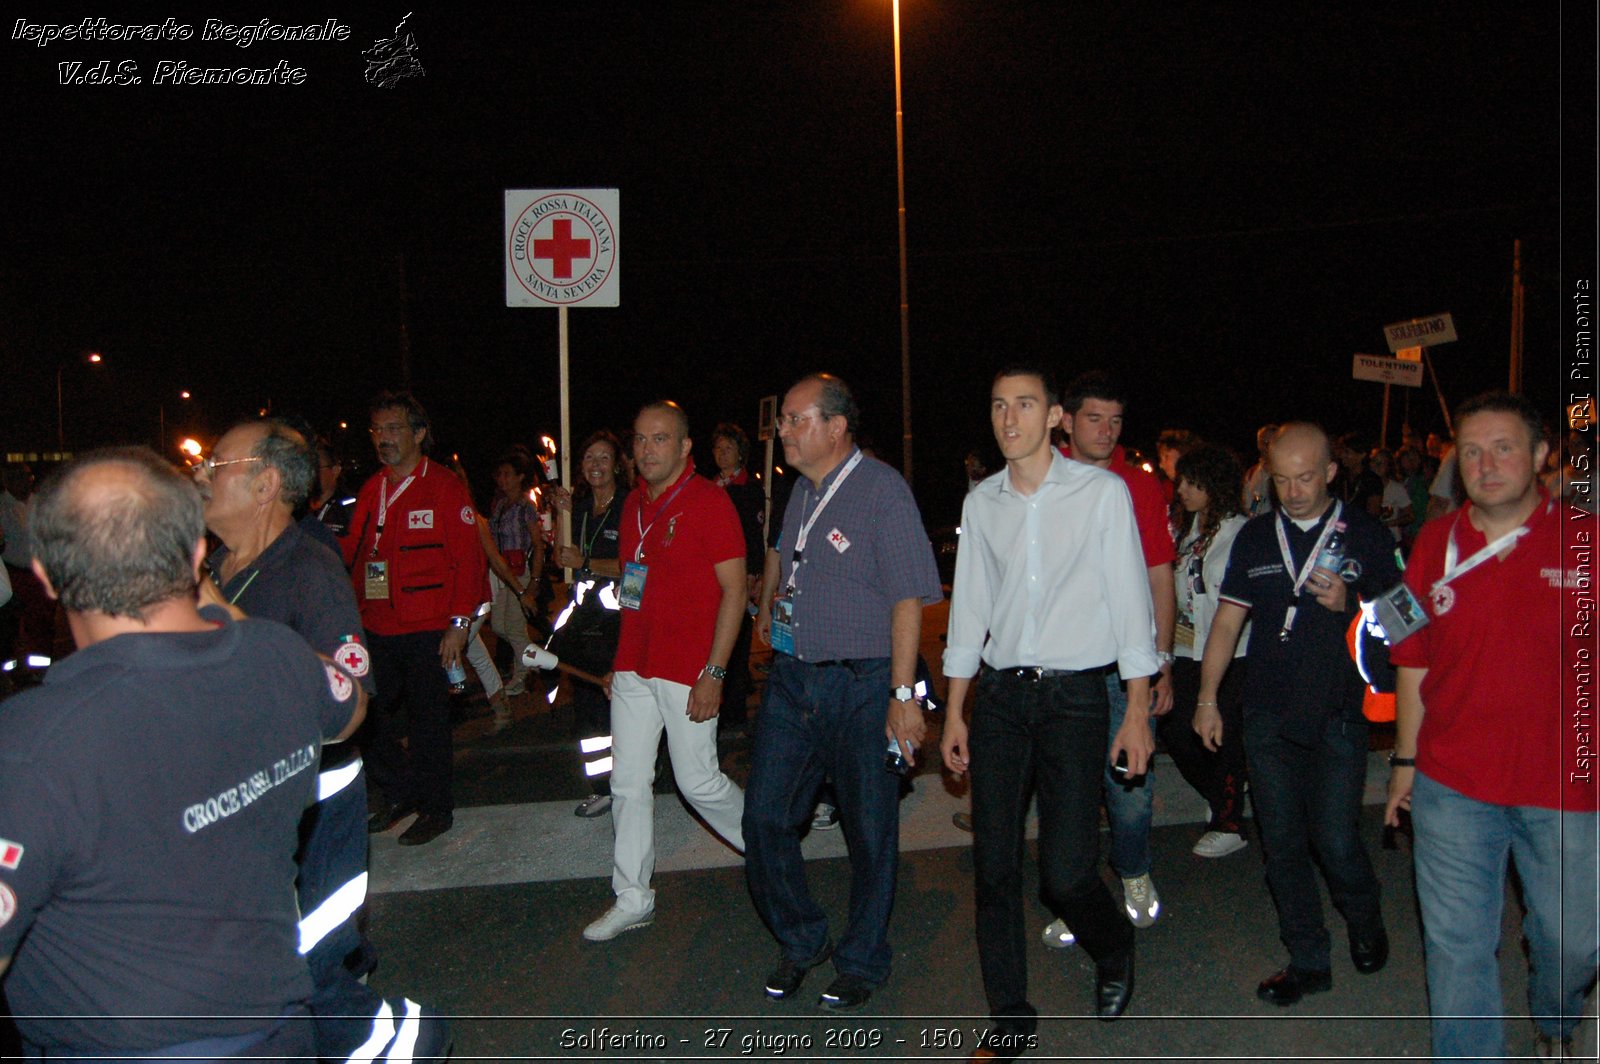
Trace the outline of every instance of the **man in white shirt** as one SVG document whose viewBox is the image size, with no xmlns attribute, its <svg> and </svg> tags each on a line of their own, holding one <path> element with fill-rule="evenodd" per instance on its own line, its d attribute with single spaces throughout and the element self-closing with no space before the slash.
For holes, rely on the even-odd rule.
<svg viewBox="0 0 1600 1064">
<path fill-rule="evenodd" d="M 981 969 L 995 1027 L 980 1047 L 980 1059 L 1009 1059 L 1035 1044 L 1036 1011 L 1026 998 L 1026 953 L 1020 860 L 1029 793 L 1036 785 L 1041 815 L 1040 878 L 1045 902 L 1071 926 L 1097 966 L 1095 1012 L 1103 1020 L 1115 1020 L 1126 1008 L 1133 990 L 1134 931 L 1098 875 L 1098 812 L 1109 715 L 1104 675 L 1113 666 L 1127 679 L 1130 710 L 1108 749 L 1132 777 L 1144 774 L 1154 747 L 1149 725 L 1150 676 L 1158 672 L 1152 605 L 1129 492 L 1118 476 L 1065 458 L 1049 445 L 1050 432 L 1063 418 L 1058 393 L 1044 370 L 1020 365 L 1001 370 L 992 384 L 991 421 L 1007 466 L 968 494 L 964 507 L 944 664 L 951 687 L 942 750 L 947 767 L 958 776 L 971 769 L 978 940 Z M 960 708 L 981 665 L 970 735 Z"/>
</svg>

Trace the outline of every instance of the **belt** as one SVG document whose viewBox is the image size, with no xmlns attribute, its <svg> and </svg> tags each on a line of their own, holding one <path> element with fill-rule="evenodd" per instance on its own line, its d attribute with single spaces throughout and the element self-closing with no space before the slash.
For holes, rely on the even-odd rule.
<svg viewBox="0 0 1600 1064">
<path fill-rule="evenodd" d="M 1027 666 L 1003 668 L 990 668 L 992 672 L 1004 678 L 1032 682 L 1083 675 L 1102 676 L 1108 673 L 1114 666 L 1109 664 L 1081 670 L 1054 669 L 1037 666 Z"/>
</svg>

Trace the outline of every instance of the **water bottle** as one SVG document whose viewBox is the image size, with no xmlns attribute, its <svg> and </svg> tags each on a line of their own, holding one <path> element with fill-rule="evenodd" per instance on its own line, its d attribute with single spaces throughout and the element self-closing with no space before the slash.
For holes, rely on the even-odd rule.
<svg viewBox="0 0 1600 1064">
<path fill-rule="evenodd" d="M 457 694 L 465 692 L 466 687 L 466 674 L 464 668 L 459 659 L 444 669 L 452 692 Z"/>
<path fill-rule="evenodd" d="M 904 776 L 911 766 L 903 752 L 899 740 L 891 737 L 888 741 L 885 759 L 885 770 Z"/>
<path fill-rule="evenodd" d="M 1317 558 L 1315 566 L 1342 578 L 1341 570 L 1345 559 L 1345 525 L 1342 521 L 1335 524 Z"/>
</svg>

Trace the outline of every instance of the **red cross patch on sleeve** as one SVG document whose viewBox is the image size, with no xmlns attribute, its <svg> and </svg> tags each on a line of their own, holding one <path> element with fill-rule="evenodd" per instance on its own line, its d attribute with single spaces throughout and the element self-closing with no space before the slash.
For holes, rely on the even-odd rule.
<svg viewBox="0 0 1600 1064">
<path fill-rule="evenodd" d="M 24 852 L 24 847 L 20 844 L 4 839 L 0 839 L 0 867 L 13 870 L 17 869 Z"/>
</svg>

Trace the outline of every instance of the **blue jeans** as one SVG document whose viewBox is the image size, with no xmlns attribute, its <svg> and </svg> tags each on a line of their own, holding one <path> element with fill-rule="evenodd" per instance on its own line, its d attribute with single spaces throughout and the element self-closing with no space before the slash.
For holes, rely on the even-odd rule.
<svg viewBox="0 0 1600 1064">
<path fill-rule="evenodd" d="M 1368 723 L 1332 717 L 1325 721 L 1315 747 L 1301 746 L 1280 735 L 1282 720 L 1276 713 L 1246 711 L 1244 730 L 1245 749 L 1251 781 L 1253 804 L 1264 853 L 1267 880 L 1278 914 L 1281 939 L 1288 948 L 1292 966 L 1324 972 L 1330 968 L 1330 937 L 1324 922 L 1313 862 L 1321 866 L 1333 903 L 1354 933 L 1371 937 L 1383 927 L 1379 885 L 1360 833 L 1360 816 L 1368 750 Z"/>
<path fill-rule="evenodd" d="M 876 985 L 888 979 L 892 956 L 886 934 L 896 886 L 899 829 L 898 804 L 900 777 L 885 767 L 890 659 L 884 658 L 812 664 L 778 652 L 773 658 L 756 727 L 743 822 L 747 881 L 756 908 L 788 958 L 801 963 L 815 956 L 828 940 L 828 918 L 809 894 L 800 843 L 824 777 L 833 781 L 851 866 L 850 915 L 833 957 L 836 969 Z"/>
<path fill-rule="evenodd" d="M 1099 875 L 1098 805 L 1107 713 L 1101 676 L 1091 673 L 1031 681 L 986 670 L 978 682 L 970 733 L 973 846 L 977 941 L 986 997 L 996 1024 L 1011 1033 L 1033 1033 L 1037 1014 L 1027 999 L 1027 945 L 1022 894 L 1024 827 L 1030 792 L 1037 791 L 1040 820 L 1038 853 L 1041 893 L 1048 906 L 1066 921 L 1092 959 L 1101 960 L 1133 947 L 1134 931 Z"/>
<path fill-rule="evenodd" d="M 1127 692 L 1115 669 L 1106 674 L 1105 683 L 1110 710 L 1108 737 L 1105 745 L 1107 756 L 1103 764 L 1103 789 L 1110 834 L 1110 864 L 1115 874 L 1125 879 L 1147 874 L 1151 869 L 1150 840 L 1153 812 L 1153 758 L 1145 775 L 1136 786 L 1130 786 L 1112 769 L 1109 754 L 1111 744 L 1125 720 L 1128 704 Z"/>
<path fill-rule="evenodd" d="M 1498 954 L 1508 858 L 1514 858 L 1528 912 L 1522 924 L 1530 955 L 1529 1007 L 1540 1032 L 1558 1038 L 1570 1037 L 1580 1019 L 1585 993 L 1594 980 L 1598 960 L 1595 886 L 1597 879 L 1596 814 L 1497 805 L 1474 800 L 1417 772 L 1412 797 L 1416 886 L 1422 910 L 1434 1058 L 1500 1059 L 1506 1054 Z"/>
</svg>

